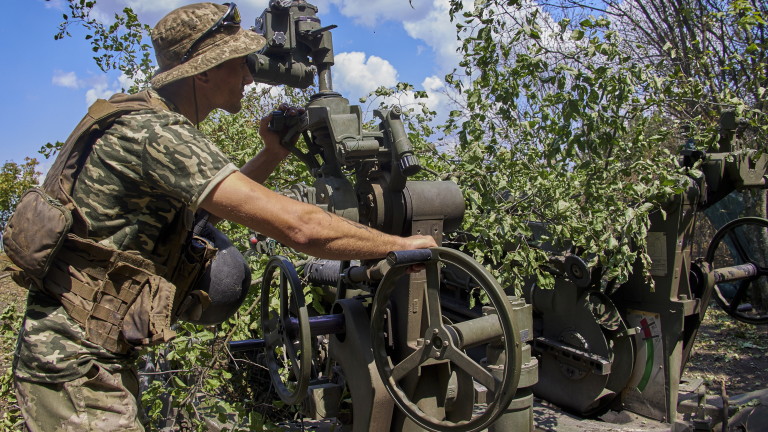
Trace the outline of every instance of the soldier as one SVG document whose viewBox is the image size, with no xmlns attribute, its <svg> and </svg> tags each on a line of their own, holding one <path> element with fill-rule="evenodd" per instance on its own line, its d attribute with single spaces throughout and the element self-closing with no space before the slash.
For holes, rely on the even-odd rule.
<svg viewBox="0 0 768 432">
<path fill-rule="evenodd" d="M 184 260 L 189 243 L 190 213 L 202 209 L 218 218 L 234 221 L 314 256 L 332 259 L 360 259 L 384 257 L 388 251 L 437 246 L 429 236 L 398 237 L 387 235 L 278 194 L 260 185 L 289 153 L 280 143 L 281 136 L 268 129 L 269 117 L 261 119 L 259 132 L 265 144 L 263 151 L 238 170 L 195 126 L 217 107 L 234 114 L 240 110 L 244 87 L 253 82 L 244 57 L 265 45 L 263 37 L 242 29 L 236 5 L 203 3 L 177 8 L 158 22 L 151 35 L 160 71 L 151 80 L 152 88 L 133 96 L 118 96 L 95 104 L 77 130 L 87 130 L 84 134 L 73 133 L 45 181 L 44 190 L 65 202 L 70 199 L 74 223 L 47 274 L 30 288 L 27 310 L 14 362 L 14 379 L 19 403 L 29 431 L 90 430 L 143 431 L 135 360 L 140 346 L 172 338 L 169 325 L 191 283 L 188 275 L 199 272 L 200 262 Z M 86 158 L 79 157 L 83 136 L 96 141 Z"/>
</svg>

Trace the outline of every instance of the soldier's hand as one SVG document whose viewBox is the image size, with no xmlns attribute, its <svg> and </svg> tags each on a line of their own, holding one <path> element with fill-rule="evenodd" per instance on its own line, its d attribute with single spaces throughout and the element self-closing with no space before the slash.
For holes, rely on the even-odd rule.
<svg viewBox="0 0 768 432">
<path fill-rule="evenodd" d="M 296 107 L 283 103 L 274 111 L 261 119 L 259 132 L 265 142 L 266 148 L 275 148 L 282 147 L 282 149 L 288 149 L 294 146 L 300 135 L 296 130 L 293 136 L 289 137 L 287 143 L 285 140 L 285 135 L 305 112 L 305 108 L 301 107 Z M 287 156 L 287 151 L 284 156 Z"/>
<path fill-rule="evenodd" d="M 411 247 L 408 249 L 421 249 L 434 247 L 438 246 L 435 240 L 432 236 L 424 235 L 415 235 L 404 238 L 409 242 Z"/>
<path fill-rule="evenodd" d="M 278 108 L 278 110 L 284 112 L 285 115 L 289 117 L 297 117 L 303 115 L 306 111 L 304 107 L 299 107 L 291 106 L 283 102 Z"/>
<path fill-rule="evenodd" d="M 422 235 L 416 235 L 405 238 L 411 245 L 410 249 L 418 249 L 429 248 L 438 246 L 435 240 L 432 236 Z M 425 269 L 425 264 L 414 264 L 410 265 L 406 271 L 408 273 L 416 273 L 420 271 Z"/>
</svg>

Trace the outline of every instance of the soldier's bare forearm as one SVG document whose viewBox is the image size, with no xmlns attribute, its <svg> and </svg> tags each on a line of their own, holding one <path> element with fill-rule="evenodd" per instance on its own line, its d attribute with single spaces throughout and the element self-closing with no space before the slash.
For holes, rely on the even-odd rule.
<svg viewBox="0 0 768 432">
<path fill-rule="evenodd" d="M 388 251 L 429 247 L 436 246 L 434 239 L 428 236 L 401 237 L 389 235 L 325 211 L 317 207 L 296 201 L 273 192 L 254 182 L 239 173 L 233 173 L 213 189 L 203 202 L 202 207 L 208 211 L 224 218 L 247 226 L 298 250 L 318 257 L 332 259 L 363 259 L 384 257 Z"/>
</svg>

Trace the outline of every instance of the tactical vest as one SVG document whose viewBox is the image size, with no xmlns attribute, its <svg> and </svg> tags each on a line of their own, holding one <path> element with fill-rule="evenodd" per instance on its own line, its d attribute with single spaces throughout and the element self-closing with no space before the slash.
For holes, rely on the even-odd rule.
<svg viewBox="0 0 768 432">
<path fill-rule="evenodd" d="M 66 141 L 45 180 L 42 189 L 29 192 L 22 198 L 6 228 L 4 241 L 10 258 L 25 271 L 26 280 L 60 301 L 66 311 L 85 331 L 86 339 L 114 353 L 125 354 L 138 347 L 170 340 L 175 334 L 170 327 L 184 308 L 182 301 L 190 298 L 187 291 L 194 285 L 215 252 L 211 243 L 193 235 L 194 215 L 187 207 L 180 209 L 171 225 L 164 230 L 149 260 L 137 252 L 115 250 L 88 239 L 88 224 L 71 198 L 76 180 L 98 138 L 122 115 L 139 110 L 170 110 L 167 105 L 147 90 L 134 95 L 117 94 L 108 100 L 97 100 Z M 63 232 L 41 234 L 41 225 Z"/>
</svg>

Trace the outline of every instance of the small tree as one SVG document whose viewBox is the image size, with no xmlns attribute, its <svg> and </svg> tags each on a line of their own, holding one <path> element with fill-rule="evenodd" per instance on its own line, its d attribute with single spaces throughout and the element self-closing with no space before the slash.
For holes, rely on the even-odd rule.
<svg viewBox="0 0 768 432">
<path fill-rule="evenodd" d="M 562 16 L 559 21 L 543 14 L 539 6 L 529 1 L 489 1 L 466 12 L 457 24 L 463 35 L 463 76 L 454 74 L 447 79 L 463 95 L 467 104 L 453 113 L 449 126 L 459 137 L 457 179 L 469 198 L 465 225 L 475 242 L 469 242 L 466 250 L 497 265 L 499 278 L 519 289 L 528 276 L 535 275 L 544 286 L 552 283 L 547 274 L 537 270 L 548 257 L 539 249 L 530 247 L 533 238 L 543 241 L 572 241 L 591 266 L 602 268 L 604 280 L 626 281 L 637 258 L 649 263 L 645 247 L 649 212 L 658 211 L 660 204 L 677 191 L 675 159 L 662 145 L 673 131 L 659 126 L 664 125 L 659 105 L 663 100 L 665 80 L 621 50 L 622 40 L 606 18 L 594 17 L 575 23 Z M 530 221 L 540 222 L 546 227 L 544 237 L 534 233 Z M 463 4 L 457 0 L 452 2 L 456 14 Z"/>
<path fill-rule="evenodd" d="M 39 176 L 42 173 L 36 171 L 39 162 L 36 159 L 27 157 L 23 164 L 10 161 L 4 164 L 0 173 L 0 229 L 4 228 L 24 192 L 30 188 L 37 185 Z"/>
</svg>

